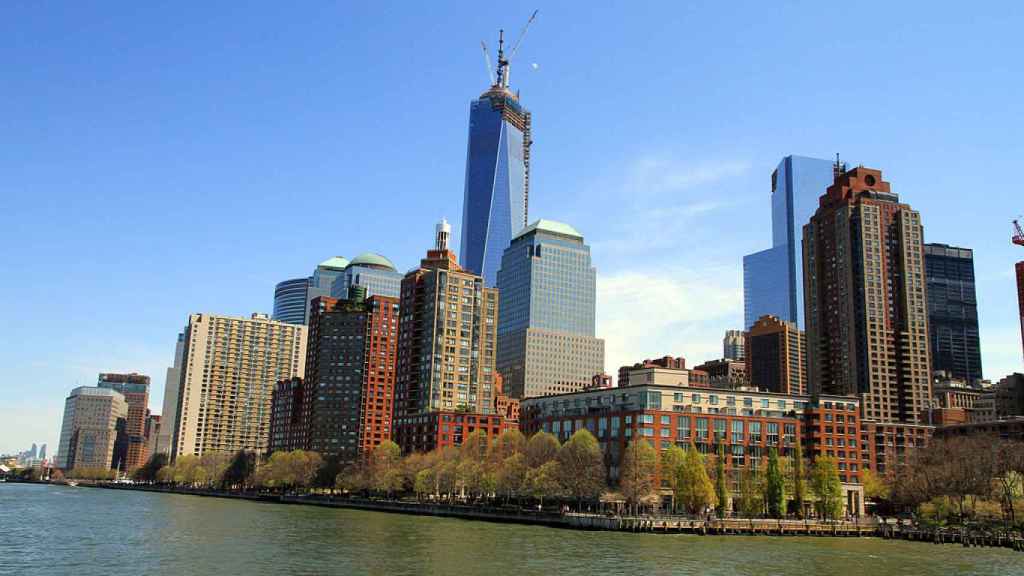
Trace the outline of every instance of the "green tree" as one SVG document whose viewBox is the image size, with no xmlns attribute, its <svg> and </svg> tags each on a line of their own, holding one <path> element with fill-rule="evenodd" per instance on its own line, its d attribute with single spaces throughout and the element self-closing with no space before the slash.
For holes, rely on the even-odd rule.
<svg viewBox="0 0 1024 576">
<path fill-rule="evenodd" d="M 369 455 L 369 483 L 372 490 L 389 495 L 393 492 L 401 489 L 403 482 L 403 477 L 400 446 L 388 439 L 372 449 Z"/>
<path fill-rule="evenodd" d="M 668 487 L 671 491 L 673 495 L 673 511 L 676 507 L 675 496 L 679 490 L 679 484 L 680 472 L 684 466 L 686 455 L 685 450 L 674 444 L 661 453 L 659 473 L 663 485 Z"/>
<path fill-rule="evenodd" d="M 795 442 L 794 453 L 791 465 L 791 481 L 793 500 L 793 507 L 798 518 L 804 518 L 804 508 L 807 494 L 806 483 L 806 472 L 805 461 L 802 449 L 802 444 L 799 439 Z"/>
<path fill-rule="evenodd" d="M 768 515 L 772 518 L 782 518 L 785 514 L 785 498 L 784 485 L 785 481 L 780 469 L 778 454 L 776 449 L 773 447 L 769 449 L 769 454 L 766 474 L 765 497 Z"/>
<path fill-rule="evenodd" d="M 679 472 L 679 477 L 677 481 L 678 491 L 676 498 L 680 505 L 684 507 L 689 513 L 694 514 L 702 513 L 707 507 L 715 504 L 715 493 L 713 485 L 708 475 L 703 456 L 691 442 L 689 448 L 686 452 L 684 462 Z"/>
<path fill-rule="evenodd" d="M 715 504 L 716 514 L 720 517 L 724 517 L 728 507 L 729 494 L 727 473 L 725 467 L 725 456 L 724 445 L 720 442 L 718 445 L 715 463 L 715 484 L 714 482 L 716 506 Z"/>
<path fill-rule="evenodd" d="M 575 498 L 579 504 L 588 499 L 596 499 L 606 487 L 605 479 L 606 475 L 601 451 L 597 440 L 587 429 L 582 429 L 575 432 L 571 438 L 559 449 L 557 456 L 558 467 L 560 474 L 558 481 L 566 491 L 569 497 Z"/>
<path fill-rule="evenodd" d="M 544 498 L 555 498 L 559 497 L 563 494 L 563 490 L 559 480 L 561 473 L 558 461 L 552 460 L 538 467 L 529 469 L 526 476 L 526 482 L 531 496 L 539 501 L 543 505 Z"/>
<path fill-rule="evenodd" d="M 843 503 L 842 487 L 837 466 L 835 459 L 825 456 L 816 458 L 812 467 L 810 482 L 812 490 L 817 499 L 816 506 L 819 515 L 824 518 L 833 519 L 841 515 Z"/>
<path fill-rule="evenodd" d="M 317 470 L 313 483 L 314 487 L 334 490 L 336 478 L 342 469 L 342 464 L 338 455 L 331 455 L 323 460 L 322 464 Z"/>
<path fill-rule="evenodd" d="M 629 442 L 624 453 L 619 477 L 620 491 L 626 497 L 627 502 L 635 506 L 655 492 L 655 475 L 657 471 L 658 458 L 656 450 L 643 437 L 637 437 Z"/>
<path fill-rule="evenodd" d="M 558 453 L 560 448 L 559 440 L 553 435 L 543 431 L 539 431 L 530 437 L 525 448 L 526 463 L 531 468 L 537 468 L 550 461 L 554 460 Z"/>
<path fill-rule="evenodd" d="M 157 478 L 157 474 L 161 468 L 167 465 L 168 458 L 166 453 L 155 453 L 149 457 L 145 464 L 137 468 L 133 476 L 136 481 L 145 482 L 155 482 Z"/>
<path fill-rule="evenodd" d="M 871 469 L 864 469 L 862 475 L 862 479 L 865 498 L 876 502 L 888 500 L 891 494 L 891 488 L 884 478 Z"/>
<path fill-rule="evenodd" d="M 738 510 L 745 518 L 754 518 L 762 515 L 764 507 L 764 499 L 759 488 L 759 483 L 754 470 L 736 470 L 739 475 L 739 493 Z"/>
<path fill-rule="evenodd" d="M 529 469 L 526 463 L 525 455 L 521 453 L 515 453 L 505 459 L 499 467 L 496 476 L 496 491 L 504 496 L 508 499 L 521 495 L 524 491 L 527 473 Z"/>
<path fill-rule="evenodd" d="M 526 440 L 524 435 L 518 430 L 506 430 L 497 436 L 490 446 L 488 458 L 494 466 L 498 466 L 511 456 L 524 452 L 526 445 Z"/>
<path fill-rule="evenodd" d="M 239 450 L 234 455 L 229 465 L 225 470 L 221 480 L 222 488 L 230 490 L 237 488 L 244 490 L 251 480 L 255 466 L 255 453 Z"/>
</svg>

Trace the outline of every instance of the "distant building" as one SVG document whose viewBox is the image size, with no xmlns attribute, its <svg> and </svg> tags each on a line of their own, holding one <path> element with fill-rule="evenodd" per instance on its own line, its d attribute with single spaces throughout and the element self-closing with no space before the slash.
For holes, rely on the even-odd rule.
<svg viewBox="0 0 1024 576">
<path fill-rule="evenodd" d="M 115 446 L 124 439 L 125 425 L 129 407 L 122 394 L 110 388 L 79 387 L 74 389 L 66 399 L 57 458 L 55 463 L 57 468 L 68 470 L 76 468 L 118 468 L 120 463 L 115 461 Z"/>
<path fill-rule="evenodd" d="M 921 424 L 931 399 L 931 372 L 926 305 L 923 229 L 920 214 L 899 200 L 880 171 L 862 167 L 849 170 L 837 164 L 834 183 L 820 199 L 820 206 L 803 231 L 806 326 L 809 371 L 808 381 L 812 394 L 859 395 L 864 418 L 883 423 Z"/>
<path fill-rule="evenodd" d="M 438 225 L 435 246 L 416 270 L 408 272 L 402 282 L 401 311 L 398 342 L 398 367 L 395 391 L 395 441 L 407 452 L 429 451 L 439 447 L 459 445 L 467 434 L 478 429 L 494 436 L 506 426 L 503 416 L 495 413 L 495 398 L 498 386 L 495 358 L 499 302 L 497 290 L 485 287 L 483 277 L 462 269 L 447 245 L 448 233 L 443 223 Z"/>
<path fill-rule="evenodd" d="M 404 275 L 397 271 L 393 263 L 385 257 L 371 252 L 366 252 L 355 257 L 345 268 L 332 284 L 330 296 L 337 299 L 346 299 L 350 297 L 350 290 L 354 287 L 361 287 L 365 289 L 366 297 L 381 296 L 397 299 L 400 295 L 401 281 Z"/>
<path fill-rule="evenodd" d="M 685 358 L 681 357 L 663 356 L 665 357 L 654 359 L 646 359 L 642 362 L 636 363 L 631 366 L 622 366 L 618 369 L 617 378 L 617 386 L 622 387 L 630 386 L 630 372 L 635 369 L 656 367 L 682 370 L 686 370 L 686 362 Z"/>
<path fill-rule="evenodd" d="M 338 279 L 342 276 L 351 261 L 339 256 L 335 256 L 324 261 L 318 264 L 309 280 L 309 287 L 307 291 L 306 316 L 307 324 L 309 319 L 309 312 L 312 301 L 316 298 L 322 296 L 331 296 L 333 286 Z"/>
<path fill-rule="evenodd" d="M 541 219 L 519 232 L 505 251 L 497 279 L 500 300 L 498 326 L 497 368 L 504 378 L 506 391 L 513 397 L 521 398 L 581 390 L 588 386 L 593 375 L 604 370 L 604 341 L 595 337 L 596 271 L 591 262 L 590 251 L 581 234 L 569 225 Z"/>
<path fill-rule="evenodd" d="M 803 263 L 801 253 L 802 226 L 808 222 L 818 206 L 818 199 L 833 182 L 832 161 L 791 155 L 781 160 L 771 177 L 771 214 L 772 248 L 745 256 L 743 262 L 744 306 L 744 329 L 750 328 L 759 317 L 772 315 L 794 323 L 800 328 L 804 328 L 803 277 Z"/>
<path fill-rule="evenodd" d="M 128 374 L 100 373 L 98 379 L 97 387 L 111 389 L 122 394 L 128 406 L 128 412 L 126 418 L 126 437 L 127 449 L 123 468 L 125 472 L 131 471 L 145 463 L 148 456 L 146 448 L 146 422 L 148 407 L 150 376 L 134 373 Z"/>
<path fill-rule="evenodd" d="M 953 378 L 973 382 L 982 380 L 982 371 L 973 257 L 973 251 L 969 249 L 933 243 L 924 245 L 924 257 L 932 372 L 942 372 Z"/>
<path fill-rule="evenodd" d="M 746 374 L 751 386 L 764 390 L 788 394 L 807 394 L 806 365 L 806 338 L 804 332 L 798 329 L 794 323 L 784 321 L 774 316 L 763 316 L 752 325 L 746 334 Z"/>
<path fill-rule="evenodd" d="M 588 389 L 601 389 L 613 387 L 612 377 L 604 372 L 594 375 L 591 380 L 591 383 Z"/>
<path fill-rule="evenodd" d="M 304 389 L 304 380 L 300 377 L 292 377 L 280 381 L 275 384 L 272 399 L 269 437 L 268 442 L 268 454 L 277 451 L 290 451 L 298 449 L 304 449 L 307 445 L 308 432 L 305 414 Z"/>
<path fill-rule="evenodd" d="M 483 277 L 486 287 L 495 287 L 504 252 L 515 235 L 527 224 L 530 170 L 531 114 L 520 103 L 518 94 L 509 89 L 509 67 L 499 47 L 497 81 L 475 101 L 471 102 L 459 260 L 466 271 Z"/>
<path fill-rule="evenodd" d="M 1022 348 L 1024 348 L 1024 261 L 1017 262 L 1015 266 L 1018 294 L 1019 311 L 1022 337 Z"/>
<path fill-rule="evenodd" d="M 156 414 L 148 414 L 146 420 L 145 432 L 146 444 L 146 454 L 147 459 L 160 452 L 157 448 L 160 432 L 161 416 Z"/>
<path fill-rule="evenodd" d="M 306 327 L 272 320 L 264 314 L 252 314 L 251 319 L 211 314 L 191 314 L 185 334 L 184 352 L 172 452 L 173 457 L 189 454 L 200 455 L 209 452 L 266 451 L 268 444 L 272 395 L 275 384 L 281 380 L 302 374 L 305 368 Z"/>
<path fill-rule="evenodd" d="M 181 384 L 181 370 L 184 358 L 185 333 L 183 332 L 178 334 L 176 342 L 174 360 L 172 366 L 167 368 L 165 380 L 160 428 L 158 432 L 155 448 L 156 452 L 166 454 L 170 457 L 172 453 L 174 435 L 177 428 L 177 417 L 179 393 Z"/>
<path fill-rule="evenodd" d="M 38 455 L 39 460 L 45 461 L 47 456 L 47 445 L 48 444 L 44 443 L 40 446 L 39 450 Z"/>
<path fill-rule="evenodd" d="M 745 350 L 744 331 L 740 330 L 727 330 L 723 339 L 723 358 L 734 360 L 743 360 L 745 357 Z"/>
<path fill-rule="evenodd" d="M 719 359 L 717 360 L 711 360 L 695 367 L 696 371 L 705 372 L 708 376 L 708 383 L 711 388 L 737 388 L 749 385 L 749 381 L 745 362 L 726 359 Z"/>
<path fill-rule="evenodd" d="M 311 278 L 301 277 L 282 281 L 276 285 L 275 290 L 272 319 L 295 324 L 306 324 L 306 316 L 308 312 L 308 292 Z"/>
</svg>

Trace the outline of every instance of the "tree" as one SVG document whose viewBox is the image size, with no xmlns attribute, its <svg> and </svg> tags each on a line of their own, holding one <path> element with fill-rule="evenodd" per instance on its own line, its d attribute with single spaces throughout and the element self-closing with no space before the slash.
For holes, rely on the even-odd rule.
<svg viewBox="0 0 1024 576">
<path fill-rule="evenodd" d="M 155 453 L 150 456 L 146 463 L 135 470 L 133 477 L 137 481 L 150 483 L 156 481 L 159 470 L 168 464 L 168 458 L 166 453 Z"/>
<path fill-rule="evenodd" d="M 793 504 L 797 517 L 802 519 L 804 515 L 804 505 L 806 498 L 806 473 L 805 462 L 802 450 L 802 444 L 798 438 L 795 444 L 793 457 L 791 467 L 791 480 L 793 499 Z"/>
<path fill-rule="evenodd" d="M 835 458 L 820 455 L 813 463 L 810 482 L 812 491 L 817 499 L 816 506 L 819 516 L 830 520 L 836 518 L 841 514 L 843 505 L 842 487 Z"/>
<path fill-rule="evenodd" d="M 539 431 L 532 436 L 527 443 L 525 449 L 526 463 L 531 468 L 537 468 L 552 460 L 557 456 L 560 446 L 558 439 L 553 435 L 547 432 Z"/>
<path fill-rule="evenodd" d="M 312 451 L 297 450 L 292 453 L 290 464 L 294 471 L 293 473 L 295 485 L 302 488 L 309 488 L 313 483 L 318 471 L 323 464 L 323 459 L 319 453 Z"/>
<path fill-rule="evenodd" d="M 314 487 L 333 490 L 335 486 L 336 478 L 342 469 L 342 464 L 338 455 L 331 455 L 323 460 L 323 462 L 316 472 L 313 482 Z"/>
<path fill-rule="evenodd" d="M 586 499 L 596 499 L 606 487 L 605 479 L 606 475 L 602 455 L 597 439 L 586 429 L 582 429 L 575 432 L 571 438 L 560 448 L 557 454 L 560 475 L 559 482 L 569 495 L 580 503 Z"/>
<path fill-rule="evenodd" d="M 679 472 L 679 477 L 677 481 L 678 491 L 675 498 L 689 513 L 694 514 L 702 513 L 709 506 L 715 505 L 715 494 L 713 485 L 707 473 L 703 456 L 691 442 L 689 449 L 686 451 L 684 463 Z"/>
<path fill-rule="evenodd" d="M 505 459 L 498 468 L 496 475 L 496 491 L 504 496 L 508 499 L 521 495 L 524 491 L 527 473 L 529 469 L 526 464 L 526 459 L 524 454 L 520 453 L 515 453 Z"/>
<path fill-rule="evenodd" d="M 862 475 L 862 479 L 865 498 L 876 502 L 888 500 L 892 491 L 885 478 L 881 476 L 871 469 L 864 469 Z"/>
<path fill-rule="evenodd" d="M 256 454 L 240 449 L 233 457 L 229 465 L 225 470 L 221 480 L 221 484 L 224 489 L 231 490 L 237 487 L 243 490 L 250 481 L 254 471 Z"/>
<path fill-rule="evenodd" d="M 563 492 L 559 479 L 561 475 L 560 467 L 558 461 L 552 460 L 538 467 L 529 469 L 527 473 L 526 480 L 530 495 L 535 498 L 543 505 L 544 498 L 549 497 L 560 497 Z"/>
<path fill-rule="evenodd" d="M 369 471 L 370 489 L 389 495 L 393 492 L 401 489 L 403 480 L 401 464 L 401 449 L 394 441 L 387 440 L 372 449 L 369 455 Z"/>
<path fill-rule="evenodd" d="M 764 505 L 764 500 L 759 489 L 756 473 L 752 470 L 739 470 L 736 472 L 740 475 L 739 482 L 739 496 L 738 509 L 743 516 L 749 518 L 759 517 L 763 513 Z"/>
<path fill-rule="evenodd" d="M 658 458 L 656 450 L 643 437 L 635 437 L 627 446 L 624 454 L 619 478 L 620 490 L 630 504 L 636 505 L 655 492 L 654 477 L 657 471 Z"/>
<path fill-rule="evenodd" d="M 674 512 L 677 505 L 675 497 L 679 490 L 679 484 L 680 472 L 685 462 L 686 454 L 682 448 L 674 444 L 661 453 L 659 473 L 662 483 L 670 489 L 673 495 L 673 500 L 672 507 Z"/>
<path fill-rule="evenodd" d="M 779 460 L 777 451 L 774 447 L 769 449 L 769 454 L 766 475 L 765 498 L 769 517 L 774 518 L 781 518 L 786 512 L 785 504 L 784 479 L 780 471 Z"/>
<path fill-rule="evenodd" d="M 715 483 L 714 483 L 716 502 L 716 514 L 720 517 L 724 517 L 728 507 L 728 500 L 729 496 L 728 485 L 728 481 L 725 468 L 725 459 L 724 444 L 719 442 L 715 464 Z"/>
<path fill-rule="evenodd" d="M 526 444 L 525 436 L 519 430 L 507 430 L 498 435 L 490 447 L 489 451 L 488 458 L 494 466 L 498 466 L 511 456 L 521 453 L 525 450 Z"/>
</svg>

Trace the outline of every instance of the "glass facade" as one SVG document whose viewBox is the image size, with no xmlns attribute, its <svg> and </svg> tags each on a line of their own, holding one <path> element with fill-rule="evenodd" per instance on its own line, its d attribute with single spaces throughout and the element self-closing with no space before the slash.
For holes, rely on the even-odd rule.
<svg viewBox="0 0 1024 576">
<path fill-rule="evenodd" d="M 331 294 L 333 298 L 345 299 L 349 298 L 349 287 L 354 286 L 366 287 L 368 297 L 376 295 L 398 298 L 400 294 L 400 288 L 403 275 L 392 268 L 374 267 L 362 265 L 353 262 L 334 282 L 331 289 Z"/>
<path fill-rule="evenodd" d="M 528 134 L 530 118 L 507 89 L 493 88 L 471 104 L 459 263 L 466 269 L 483 277 L 487 286 L 495 287 L 504 249 L 508 247 L 514 234 L 525 226 L 527 215 L 528 149 L 530 142 L 524 135 L 524 129 Z"/>
<path fill-rule="evenodd" d="M 785 156 L 772 174 L 772 248 L 744 257 L 744 321 L 746 330 L 762 315 L 770 314 L 804 327 L 802 253 L 801 245 L 802 229 L 818 207 L 818 199 L 833 182 L 833 162 L 826 160 L 796 156 Z"/>
<path fill-rule="evenodd" d="M 933 372 L 943 371 L 950 377 L 972 383 L 982 379 L 982 370 L 973 260 L 973 250 L 941 244 L 924 244 L 924 253 L 931 360 Z"/>
<path fill-rule="evenodd" d="M 303 277 L 282 281 L 276 285 L 275 289 L 272 319 L 294 324 L 306 324 L 309 278 Z"/>
</svg>

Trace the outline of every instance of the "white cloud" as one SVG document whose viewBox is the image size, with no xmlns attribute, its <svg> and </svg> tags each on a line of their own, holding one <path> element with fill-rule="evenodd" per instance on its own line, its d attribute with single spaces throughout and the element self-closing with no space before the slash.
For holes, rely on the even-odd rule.
<svg viewBox="0 0 1024 576">
<path fill-rule="evenodd" d="M 620 366 L 665 355 L 684 356 L 690 365 L 721 356 L 721 339 L 726 329 L 736 327 L 732 325 L 742 307 L 742 291 L 735 282 L 729 282 L 739 274 L 739 267 L 716 266 L 700 269 L 654 267 L 642 271 L 634 270 L 600 277 L 598 283 L 598 335 L 606 340 L 606 371 L 614 375 Z"/>
<path fill-rule="evenodd" d="M 648 155 L 638 159 L 631 164 L 626 184 L 628 189 L 641 195 L 682 191 L 708 185 L 745 174 L 750 168 L 750 162 L 739 160 L 708 160 L 697 162 L 688 161 L 669 155 Z"/>
</svg>

